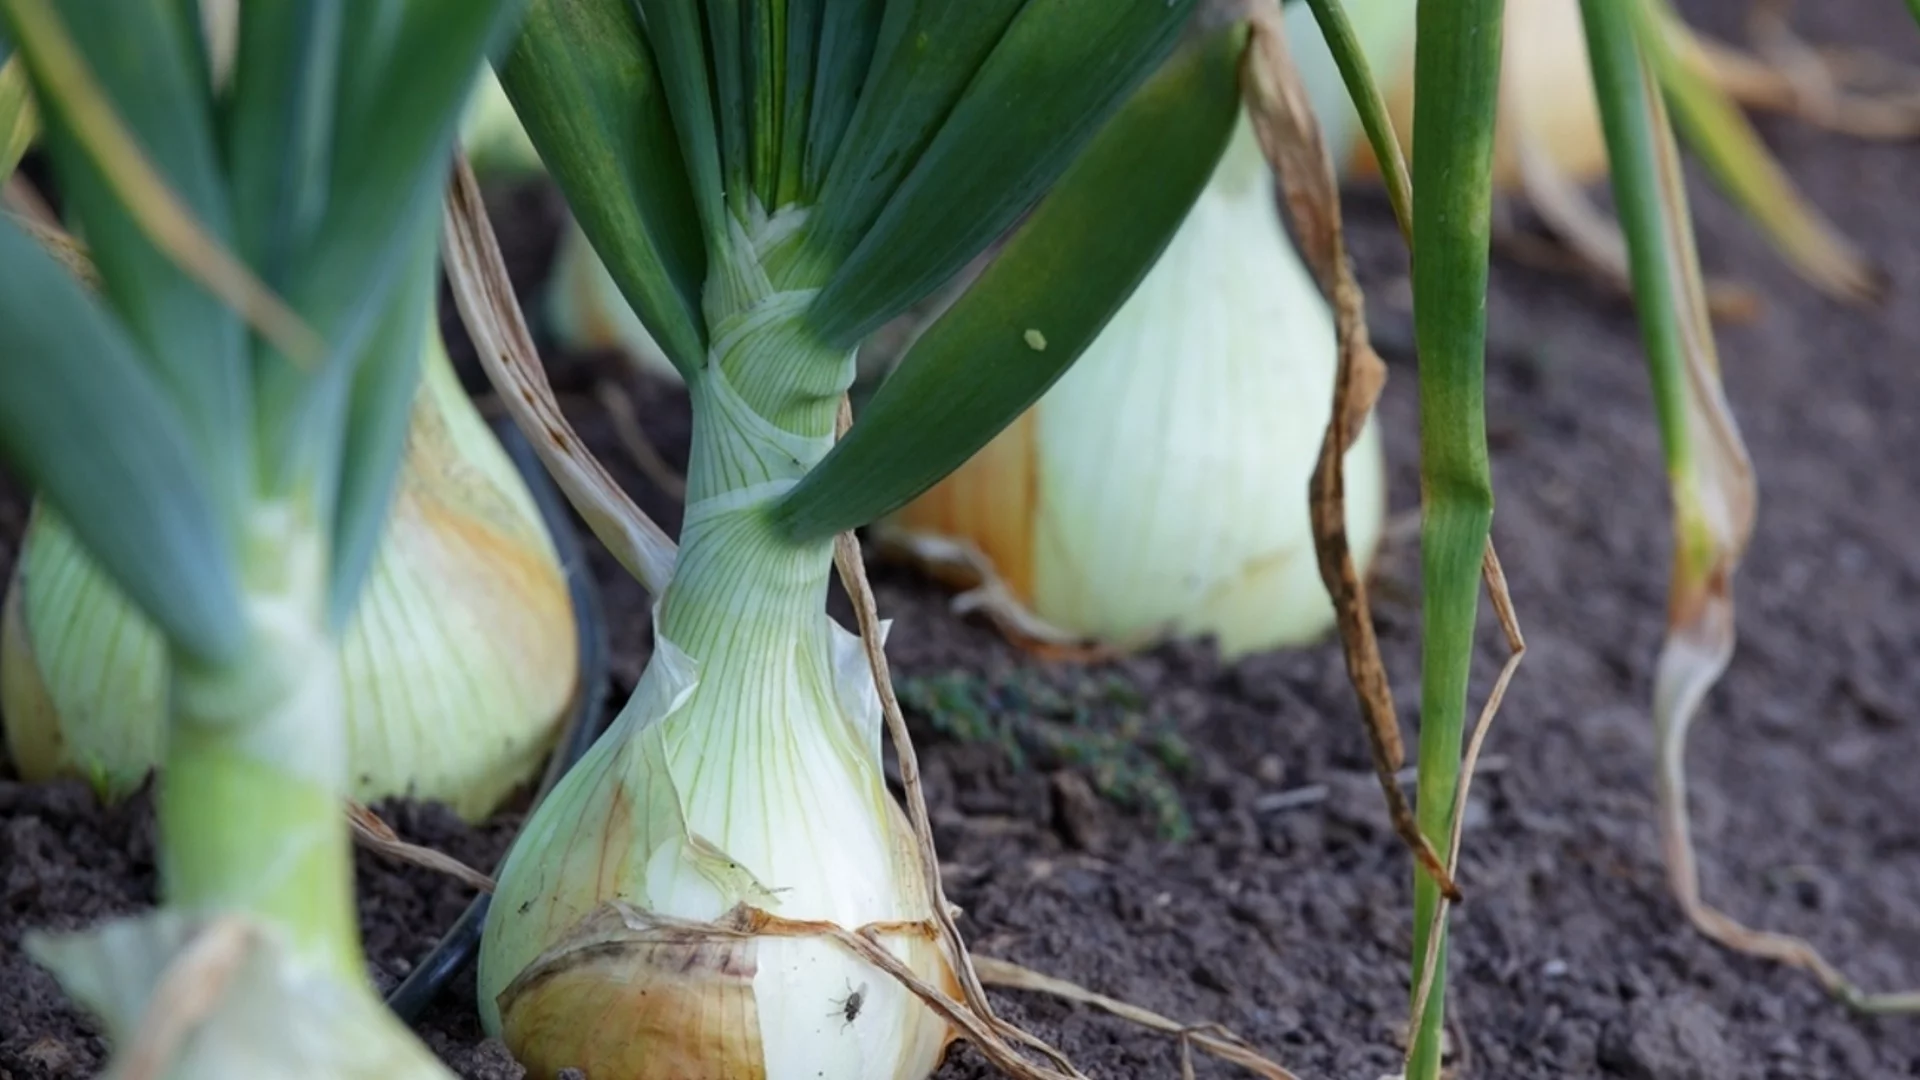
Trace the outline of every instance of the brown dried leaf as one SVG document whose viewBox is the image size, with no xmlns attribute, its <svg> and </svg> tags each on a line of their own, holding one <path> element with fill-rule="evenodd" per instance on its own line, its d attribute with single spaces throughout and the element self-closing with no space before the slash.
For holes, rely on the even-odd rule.
<svg viewBox="0 0 1920 1080">
<path fill-rule="evenodd" d="M 1458 889 L 1433 846 L 1421 832 L 1405 793 L 1393 777 L 1406 761 L 1393 700 L 1375 635 L 1365 583 L 1357 571 L 1345 525 L 1344 458 L 1373 409 L 1386 378 L 1386 367 L 1371 347 L 1365 322 L 1364 299 L 1344 250 L 1337 184 L 1331 159 L 1286 45 L 1282 20 L 1272 4 L 1248 4 L 1251 33 L 1242 87 L 1257 136 L 1280 180 L 1305 256 L 1333 305 L 1340 351 L 1332 416 L 1310 486 L 1310 514 L 1322 578 L 1333 600 L 1349 674 L 1358 696 L 1375 767 L 1395 830 L 1448 898 L 1459 899 Z"/>
<path fill-rule="evenodd" d="M 375 853 L 404 862 L 424 867 L 454 878 L 484 893 L 493 893 L 496 884 L 492 878 L 439 851 L 402 840 L 385 821 L 367 807 L 349 798 L 345 810 L 355 841 Z"/>
<path fill-rule="evenodd" d="M 1483 554 L 1482 570 L 1491 602 L 1510 652 L 1476 721 L 1466 749 L 1451 814 L 1452 826 L 1447 857 L 1448 871 L 1456 875 L 1471 783 L 1479 771 L 1485 740 L 1527 649 L 1495 545 L 1490 536 Z M 1451 900 L 1443 895 L 1434 910 L 1427 937 L 1428 947 L 1419 970 L 1423 973 L 1412 1000 L 1410 1027 L 1424 1016 L 1438 962 L 1438 948 L 1444 937 L 1439 931 L 1447 917 Z M 1406 1049 L 1411 1056 L 1413 1044 L 1410 1040 Z"/>
<path fill-rule="evenodd" d="M 613 556 L 656 598 L 664 591 L 678 554 L 675 543 L 622 490 L 569 423 L 559 407 L 517 303 L 475 178 L 463 155 L 457 160 L 445 203 L 444 261 L 454 297 L 484 368 L 508 410 L 570 502 Z"/>
<path fill-rule="evenodd" d="M 1684 756 L 1688 731 L 1704 699 L 1729 664 L 1737 640 L 1732 583 L 1752 533 L 1758 510 L 1754 471 L 1723 390 L 1690 223 L 1682 169 L 1658 92 L 1647 95 L 1654 117 L 1662 193 L 1668 230 L 1663 247 L 1681 295 L 1675 298 L 1683 346 L 1685 453 L 1669 457 L 1674 509 L 1675 544 L 1669 596 L 1668 635 L 1656 665 L 1653 705 L 1663 845 L 1671 888 L 1690 921 L 1706 936 L 1733 950 L 1810 971 L 1832 993 L 1856 1007 L 1871 1011 L 1920 1011 L 1920 992 L 1867 995 L 1802 938 L 1749 928 L 1703 900 L 1690 828 Z"/>
</svg>

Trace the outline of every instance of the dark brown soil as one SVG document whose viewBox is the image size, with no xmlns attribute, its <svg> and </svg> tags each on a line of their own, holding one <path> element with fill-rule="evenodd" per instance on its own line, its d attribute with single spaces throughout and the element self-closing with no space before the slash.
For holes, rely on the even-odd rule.
<svg viewBox="0 0 1920 1080">
<path fill-rule="evenodd" d="M 947 612 L 940 594 L 898 570 L 877 575 L 897 672 L 909 690 L 950 890 L 978 952 L 1016 960 L 1177 1017 L 1223 1021 L 1306 1077 L 1369 1080 L 1397 1069 L 1410 933 L 1410 863 L 1386 827 L 1335 646 L 1223 664 L 1202 647 L 1176 647 L 1100 668 L 1042 666 Z M 1465 846 L 1452 1001 L 1468 1077 L 1852 1080 L 1920 1076 L 1920 1020 L 1853 1016 L 1800 974 L 1732 956 L 1690 931 L 1667 894 L 1654 823 L 1649 677 L 1663 627 L 1667 526 L 1660 456 L 1634 327 L 1625 303 L 1575 283 L 1501 266 L 1490 308 L 1489 421 L 1500 501 L 1495 530 L 1531 650 L 1490 748 L 1505 764 L 1477 784 Z M 1911 785 L 1920 739 L 1920 497 L 1911 469 L 1920 456 L 1920 220 L 1907 207 L 1920 153 L 1768 122 L 1762 130 L 1821 206 L 1888 270 L 1891 299 L 1877 311 L 1844 310 L 1803 288 L 1727 205 L 1702 189 L 1695 195 L 1709 267 L 1751 282 L 1768 300 L 1763 321 L 1721 334 L 1727 384 L 1762 478 L 1761 526 L 1739 586 L 1741 649 L 1693 738 L 1693 800 L 1706 894 L 1744 920 L 1805 935 L 1873 988 L 1920 984 L 1920 805 Z M 74 928 L 152 900 L 152 832 L 143 805 L 104 811 L 73 785 L 39 790 L 0 780 L 0 1080 L 93 1076 L 104 1047 L 19 949 L 24 930 Z M 402 978 L 468 898 L 446 879 L 362 858 L 363 926 L 382 988 Z M 1178 1076 L 1177 1049 L 1165 1039 L 1051 1000 L 1009 993 L 1002 1006 L 1102 1078 Z M 1380 558 L 1377 620 L 1409 734 L 1417 729 L 1417 550 L 1404 534 Z M 1920 34 L 1891 0 L 1836 0 L 1800 14 L 1809 36 L 1916 54 Z M 425 1019 L 424 1035 L 467 1077 L 519 1076 L 500 1048 L 480 1041 L 469 976 Z M 1352 231 L 1385 340 L 1394 340 L 1405 263 L 1381 204 L 1358 197 Z M 1392 383 L 1383 405 L 1398 510 L 1413 507 L 1417 368 L 1391 348 Z M 495 203 L 513 263 L 537 280 L 558 214 L 550 194 L 524 190 Z M 474 832 L 432 809 L 392 807 L 388 814 L 410 836 L 488 866 L 512 833 L 511 818 Z M 647 635 L 643 594 L 601 558 L 622 694 L 644 661 Z M 1110 738 L 1077 763 L 1035 718 L 1064 711 L 1103 732 L 1168 731 L 1182 754 L 1141 754 Z M 651 433 L 680 461 L 687 427 L 675 391 L 647 383 L 634 388 Z M 1165 806 L 1134 791 L 1130 806 L 1084 795 L 1117 772 L 1163 783 L 1192 834 L 1172 841 Z M 670 527 L 678 514 L 609 448 L 613 468 Z M 22 523 L 17 494 L 0 500 L 0 565 Z M 612 447 L 604 419 L 582 399 L 573 415 L 597 446 Z M 1483 695 L 1502 656 L 1489 624 L 1474 689 Z M 938 1074 L 944 1080 L 992 1075 L 964 1049 Z M 1695 12 L 1704 25 L 1735 38 L 1734 3 Z M 589 358 L 555 378 L 580 391 L 609 361 Z M 930 716 L 930 702 L 972 704 Z"/>
</svg>

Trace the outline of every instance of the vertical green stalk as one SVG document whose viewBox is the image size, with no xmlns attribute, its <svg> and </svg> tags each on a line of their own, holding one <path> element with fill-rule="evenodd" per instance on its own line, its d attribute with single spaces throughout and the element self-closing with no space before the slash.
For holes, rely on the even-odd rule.
<svg viewBox="0 0 1920 1080">
<path fill-rule="evenodd" d="M 365 975 L 353 900 L 350 841 L 340 807 L 347 776 L 347 733 L 336 646 L 326 629 L 326 532 L 308 506 L 294 501 L 256 505 L 247 518 L 242 553 L 243 604 L 247 629 L 246 648 L 234 662 L 210 668 L 174 651 L 171 716 L 158 808 L 163 885 L 168 904 L 199 914 L 242 913 L 259 917 L 283 931 L 296 955 L 338 974 L 348 986 L 364 983 Z"/>
<path fill-rule="evenodd" d="M 1491 164 L 1501 53 L 1503 0 L 1420 0 L 1417 26 L 1413 176 L 1413 274 L 1416 336 L 1420 361 L 1423 625 L 1422 692 L 1417 820 L 1437 850 L 1448 850 L 1460 761 L 1482 556 L 1490 531 L 1493 503 L 1484 418 L 1484 345 L 1491 211 Z M 1442 900 L 1436 882 L 1421 872 L 1415 879 L 1414 986 L 1422 982 L 1430 933 L 1441 933 L 1426 1009 L 1418 1016 L 1407 1074 L 1409 1080 L 1436 1080 L 1441 1065 L 1447 955 L 1444 925 L 1430 926 Z"/>
<path fill-rule="evenodd" d="M 1591 69 L 1607 143 L 1611 186 L 1628 252 L 1639 324 L 1653 384 L 1654 400 L 1670 475 L 1684 474 L 1689 453 L 1685 406 L 1684 337 L 1675 298 L 1684 294 L 1663 243 L 1670 227 L 1661 198 L 1659 155 L 1649 117 L 1659 108 L 1658 93 L 1636 43 L 1635 15 L 1626 5 L 1610 0 L 1581 0 Z"/>
<path fill-rule="evenodd" d="M 777 227 L 757 236 L 741 221 L 746 244 L 721 256 L 733 265 L 715 268 L 715 274 L 756 286 L 731 311 L 710 303 L 710 352 L 705 366 L 688 381 L 693 415 L 687 509 L 675 572 L 661 599 L 661 634 L 702 663 L 700 693 L 731 693 L 730 685 L 751 684 L 766 665 L 767 649 L 754 641 L 772 634 L 810 641 L 823 616 L 832 558 L 832 538 L 796 543 L 776 532 L 767 510 L 822 459 L 832 447 L 838 402 L 854 377 L 854 351 L 822 344 L 802 318 L 819 290 L 790 270 L 767 271 L 765 256 L 782 242 Z"/>
</svg>

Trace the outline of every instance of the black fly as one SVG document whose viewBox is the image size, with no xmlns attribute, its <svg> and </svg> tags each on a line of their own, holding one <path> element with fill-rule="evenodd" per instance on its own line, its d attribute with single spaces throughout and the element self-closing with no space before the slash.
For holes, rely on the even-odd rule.
<svg viewBox="0 0 1920 1080">
<path fill-rule="evenodd" d="M 832 1015 L 843 1017 L 843 1026 L 850 1024 L 858 1017 L 863 1006 L 868 984 L 863 982 L 858 988 L 849 987 L 849 993 L 838 1002 Z"/>
</svg>

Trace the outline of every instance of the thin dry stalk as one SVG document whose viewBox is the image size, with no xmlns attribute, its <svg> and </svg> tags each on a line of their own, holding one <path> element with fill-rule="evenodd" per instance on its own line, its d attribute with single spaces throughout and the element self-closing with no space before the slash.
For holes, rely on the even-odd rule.
<svg viewBox="0 0 1920 1080">
<path fill-rule="evenodd" d="M 631 500 L 578 435 L 560 409 L 518 305 L 477 182 L 463 154 L 457 157 L 445 202 L 444 262 L 451 289 L 479 358 L 505 406 L 571 504 L 610 553 L 655 597 L 662 595 L 678 554 L 674 541 Z"/>
<path fill-rule="evenodd" d="M 1141 1007 L 1094 992 L 1067 980 L 1049 976 L 1008 961 L 987 957 L 974 957 L 975 965 L 983 981 L 996 987 L 1042 993 L 1105 1011 L 1129 1023 L 1178 1037 L 1183 1049 L 1183 1076 L 1191 1077 L 1192 1071 L 1187 1055 L 1195 1047 L 1220 1059 L 1242 1067 L 1268 1080 L 1300 1080 L 1297 1075 L 1257 1051 L 1226 1027 L 1212 1022 L 1185 1024 Z"/>
<path fill-rule="evenodd" d="M 1310 516 L 1322 579 L 1333 599 L 1348 672 L 1359 700 L 1366 734 L 1394 829 L 1447 897 L 1458 900 L 1459 890 L 1437 852 L 1420 830 L 1405 792 L 1394 779 L 1406 759 L 1390 687 L 1374 631 L 1365 581 L 1357 571 L 1346 530 L 1344 458 L 1374 408 L 1386 379 L 1385 365 L 1371 347 L 1366 326 L 1363 294 L 1353 276 L 1344 246 L 1335 169 L 1289 54 L 1278 10 L 1257 2 L 1246 5 L 1252 32 L 1242 76 L 1243 93 L 1263 151 L 1278 176 L 1305 255 L 1334 308 L 1339 350 L 1332 414 L 1310 485 Z"/>
<path fill-rule="evenodd" d="M 1090 1080 L 1063 1055 L 1045 1043 L 1000 1020 L 989 1011 L 983 1012 L 953 998 L 921 979 L 880 942 L 885 937 L 908 933 L 938 938 L 941 929 L 924 923 L 875 923 L 851 931 L 833 922 L 785 919 L 754 909 L 753 933 L 774 936 L 815 936 L 831 938 L 905 986 L 951 1025 L 960 1030 L 993 1065 L 1016 1080 Z M 1016 1039 L 1051 1059 L 1053 1067 L 1034 1065 L 1014 1051 L 1006 1038 L 1009 1029 L 1018 1034 Z"/>
<path fill-rule="evenodd" d="M 344 809 L 355 841 L 367 849 L 385 857 L 433 870 L 454 878 L 484 893 L 492 893 L 496 884 L 492 878 L 437 850 L 405 841 L 398 836 L 387 823 L 370 809 L 349 798 Z"/>
<path fill-rule="evenodd" d="M 1002 1070 L 1019 1079 L 1059 1075 L 1030 1064 L 1008 1044 L 1018 1042 L 1036 1050 L 1055 1062 L 1067 1076 L 1082 1076 L 1065 1057 L 1042 1040 L 997 1017 L 974 968 L 973 959 L 954 921 L 954 909 L 947 900 L 916 755 L 892 682 L 880 635 L 877 606 L 854 533 L 846 532 L 835 537 L 835 561 L 843 586 L 853 603 L 857 624 L 882 705 L 889 737 L 895 746 L 909 820 L 915 835 L 917 856 L 942 944 L 968 1010 L 981 1020 L 988 1041 L 978 1042 L 978 1049 Z M 836 436 L 843 436 L 852 423 L 851 404 L 843 394 L 837 415 Z"/>
<path fill-rule="evenodd" d="M 611 422 L 615 435 L 632 462 L 649 481 L 674 500 L 684 502 L 686 494 L 686 479 L 668 463 L 645 432 L 629 393 L 613 379 L 602 379 L 595 386 L 594 395 Z"/>
<path fill-rule="evenodd" d="M 179 1050 L 194 1030 L 212 1013 L 257 939 L 243 917 L 228 915 L 211 920 L 167 966 L 149 999 L 149 1005 L 113 1074 L 119 1080 L 158 1080 L 167 1074 Z"/>
<path fill-rule="evenodd" d="M 1469 791 L 1479 765 L 1482 748 L 1510 684 L 1527 650 L 1503 571 L 1493 543 L 1490 537 L 1483 554 L 1482 570 L 1489 597 L 1509 647 L 1509 654 L 1479 715 L 1464 754 L 1459 784 L 1455 796 L 1447 862 L 1449 872 L 1457 873 Z M 1445 924 L 1451 901 L 1444 896 L 1436 906 L 1429 927 L 1421 980 L 1416 988 L 1410 1012 L 1410 1026 L 1416 1026 L 1425 1012 L 1438 962 L 1438 947 L 1443 936 L 1438 930 Z M 1413 1043 L 1409 1042 L 1408 1053 L 1410 1058 Z"/>
</svg>

